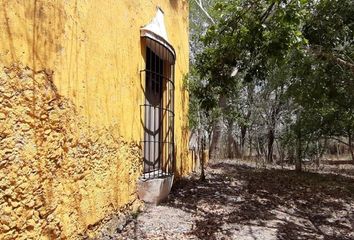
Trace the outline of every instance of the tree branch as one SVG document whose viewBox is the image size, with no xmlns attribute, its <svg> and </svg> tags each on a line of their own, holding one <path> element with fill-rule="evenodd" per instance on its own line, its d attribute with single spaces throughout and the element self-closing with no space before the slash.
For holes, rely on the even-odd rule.
<svg viewBox="0 0 354 240">
<path fill-rule="evenodd" d="M 354 64 L 350 62 L 346 61 L 343 59 L 330 53 L 325 52 L 320 49 L 312 48 L 310 47 L 309 51 L 315 55 L 316 57 L 323 58 L 334 61 L 336 63 L 341 66 L 347 67 L 353 74 L 354 72 Z"/>
<path fill-rule="evenodd" d="M 273 2 L 267 9 L 263 14 L 261 17 L 260 21 L 262 22 L 260 23 L 264 23 L 265 21 L 269 16 L 271 12 L 272 11 L 275 4 L 275 2 Z"/>
<path fill-rule="evenodd" d="M 201 10 L 206 16 L 212 24 L 215 24 L 215 21 L 214 20 L 205 9 L 203 6 L 202 1 L 203 0 L 195 0 L 196 3 Z"/>
<path fill-rule="evenodd" d="M 337 141 L 347 146 L 349 146 L 349 143 L 346 142 L 338 138 L 332 136 L 329 138 Z"/>
</svg>

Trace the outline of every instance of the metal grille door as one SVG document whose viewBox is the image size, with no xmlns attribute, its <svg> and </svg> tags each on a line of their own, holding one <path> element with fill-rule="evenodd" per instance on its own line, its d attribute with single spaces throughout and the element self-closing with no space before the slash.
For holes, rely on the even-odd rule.
<svg viewBox="0 0 354 240">
<path fill-rule="evenodd" d="M 148 47 L 146 49 L 146 69 L 141 72 L 145 72 L 145 104 L 141 105 L 144 113 L 144 118 L 143 122 L 144 128 L 144 135 L 143 146 L 144 154 L 143 158 L 144 162 L 144 178 L 155 178 L 173 174 L 174 154 L 174 105 L 174 84 L 172 78 L 174 71 L 174 66 L 164 60 L 160 53 L 159 56 L 155 51 Z M 159 53 L 163 52 L 160 48 Z"/>
</svg>

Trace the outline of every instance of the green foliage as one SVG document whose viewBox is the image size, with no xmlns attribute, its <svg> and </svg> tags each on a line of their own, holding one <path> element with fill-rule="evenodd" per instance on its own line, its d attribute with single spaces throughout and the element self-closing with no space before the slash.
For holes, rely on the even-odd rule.
<svg viewBox="0 0 354 240">
<path fill-rule="evenodd" d="M 303 28 L 304 35 L 308 40 L 308 45 L 306 49 L 293 55 L 293 59 L 295 59 L 291 65 L 293 72 L 293 78 L 289 90 L 289 96 L 303 109 L 302 120 L 307 125 L 302 129 L 307 129 L 307 134 L 317 132 L 318 136 L 325 135 L 329 135 L 346 136 L 348 132 L 354 131 L 354 75 L 347 63 L 350 63 L 354 53 L 353 43 L 354 29 L 354 1 L 334 1 L 324 0 L 312 7 L 311 15 L 307 20 Z M 343 64 L 339 63 L 339 58 Z"/>
<path fill-rule="evenodd" d="M 340 137 L 349 136 L 354 133 L 354 1 L 348 0 L 216 0 L 209 10 L 217 23 L 203 31 L 198 40 L 201 48 L 195 56 L 193 64 L 194 70 L 194 78 L 191 93 L 193 100 L 198 106 L 198 111 L 204 111 L 208 116 L 221 114 L 227 122 L 233 122 L 240 127 L 254 128 L 260 134 L 259 139 L 263 139 L 267 133 L 258 130 L 265 128 L 276 132 L 276 137 L 283 141 L 283 146 L 294 146 L 299 135 L 306 142 L 304 150 L 312 151 L 312 142 L 324 137 L 336 136 Z M 224 103 L 220 99 L 227 99 Z"/>
</svg>

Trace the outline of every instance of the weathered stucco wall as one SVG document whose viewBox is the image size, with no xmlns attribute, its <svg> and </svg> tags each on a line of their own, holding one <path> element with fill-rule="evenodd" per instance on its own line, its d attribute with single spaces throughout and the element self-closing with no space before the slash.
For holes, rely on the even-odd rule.
<svg viewBox="0 0 354 240">
<path fill-rule="evenodd" d="M 139 149 L 136 145 L 126 143 L 117 133 L 113 125 L 111 129 L 91 127 L 77 114 L 76 107 L 67 99 L 59 95 L 52 81 L 52 73 L 43 71 L 34 73 L 30 68 L 16 65 L 7 68 L 3 68 L 0 72 L 0 159 L 0 222 L 0 239 L 11 239 L 22 236 L 26 239 L 32 237 L 36 239 L 41 235 L 53 239 L 65 236 L 69 237 L 85 230 L 88 225 L 93 224 L 121 206 L 134 201 L 135 181 L 140 171 Z"/>
<path fill-rule="evenodd" d="M 183 77 L 188 71 L 188 4 L 186 0 L 122 0 L 118 1 L 38 0 L 29 1 L 9 0 L 0 0 L 0 239 L 38 239 L 39 235 L 43 239 L 77 238 L 88 228 L 116 210 L 133 203 L 136 198 L 136 180 L 141 172 L 141 149 L 138 145 L 142 135 L 139 104 L 143 103 L 144 96 L 141 87 L 140 71 L 145 67 L 139 29 L 154 17 L 157 5 L 165 11 L 165 21 L 169 39 L 175 48 L 177 54 L 176 71 L 175 128 L 177 167 L 177 175 L 183 175 L 192 170 L 187 148 L 188 134 L 187 126 L 188 96 L 183 87 Z"/>
</svg>

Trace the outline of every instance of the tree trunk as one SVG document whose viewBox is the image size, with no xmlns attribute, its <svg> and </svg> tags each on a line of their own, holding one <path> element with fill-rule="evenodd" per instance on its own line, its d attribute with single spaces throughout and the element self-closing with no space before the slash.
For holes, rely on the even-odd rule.
<svg viewBox="0 0 354 240">
<path fill-rule="evenodd" d="M 206 143 L 205 138 L 206 137 L 202 136 L 201 141 L 201 149 L 200 147 L 201 151 L 200 153 L 201 165 L 201 174 L 200 179 L 201 181 L 205 181 L 205 158 L 204 154 Z"/>
<path fill-rule="evenodd" d="M 300 111 L 297 115 L 297 118 L 298 124 L 296 132 L 297 136 L 297 155 L 295 165 L 295 169 L 297 172 L 301 172 L 302 170 L 302 135 L 301 131 L 302 127 L 301 120 L 301 113 Z"/>
<path fill-rule="evenodd" d="M 252 143 L 253 145 L 252 138 L 249 130 L 249 136 L 248 134 L 249 138 L 249 155 L 252 159 L 252 157 L 253 148 Z"/>
<path fill-rule="evenodd" d="M 267 162 L 269 163 L 273 163 L 273 148 L 275 136 L 274 135 L 274 129 L 269 129 L 268 134 L 268 149 Z"/>
<path fill-rule="evenodd" d="M 272 109 L 270 118 L 270 122 L 268 130 L 268 149 L 267 162 L 269 163 L 273 163 L 273 149 L 275 137 L 275 133 L 277 118 L 280 112 L 281 104 L 282 103 L 278 102 L 277 101 L 276 106 L 275 105 Z M 278 91 L 276 91 L 276 93 L 275 100 L 278 101 Z"/>
<path fill-rule="evenodd" d="M 244 156 L 244 152 L 245 138 L 247 130 L 247 127 L 245 126 L 241 126 L 241 137 L 240 141 L 241 145 L 241 158 L 242 160 Z"/>
<path fill-rule="evenodd" d="M 321 146 L 321 152 L 320 150 L 319 160 L 323 159 L 323 157 L 328 147 L 328 140 L 326 137 L 323 142 L 323 146 Z"/>
<path fill-rule="evenodd" d="M 297 155 L 296 160 L 295 169 L 297 172 L 301 172 L 302 170 L 302 151 L 301 134 L 301 129 L 299 129 L 297 135 Z"/>
<path fill-rule="evenodd" d="M 214 124 L 213 127 L 213 131 L 211 140 L 210 151 L 210 159 L 215 159 L 220 157 L 220 150 L 222 135 L 222 130 L 223 120 L 221 116 L 220 116 Z"/>
<path fill-rule="evenodd" d="M 239 144 L 238 146 L 237 142 L 234 137 L 233 132 L 234 127 L 233 123 L 229 123 L 228 126 L 228 133 L 227 146 L 227 150 L 228 158 L 230 159 L 239 158 L 241 154 L 240 153 Z"/>
<path fill-rule="evenodd" d="M 256 143 L 257 143 L 256 147 L 257 153 L 257 159 L 261 158 L 260 157 L 260 153 L 261 155 L 260 150 L 260 143 L 258 138 L 257 137 Z"/>
<path fill-rule="evenodd" d="M 233 123 L 229 123 L 228 126 L 228 130 L 227 128 L 228 133 L 227 150 L 228 158 L 230 159 L 234 158 L 234 148 L 233 144 L 234 146 L 233 130 Z"/>
<path fill-rule="evenodd" d="M 213 126 L 212 135 L 209 153 L 210 159 L 216 159 L 221 157 L 220 155 L 222 135 L 223 126 L 224 124 L 222 115 L 220 115 L 214 123 Z M 219 100 L 219 107 L 222 109 L 224 109 L 226 103 L 226 99 L 225 97 L 221 97 Z"/>
<path fill-rule="evenodd" d="M 263 139 L 259 138 L 258 139 L 258 144 L 259 148 L 260 156 L 264 157 L 265 160 L 266 157 L 266 149 L 264 147 L 264 143 Z"/>
<path fill-rule="evenodd" d="M 354 162 L 354 152 L 352 142 L 352 136 L 351 132 L 349 132 L 348 137 L 349 145 L 349 149 L 351 156 L 351 157 Z"/>
<path fill-rule="evenodd" d="M 318 168 L 319 166 L 321 155 L 320 140 L 317 140 L 316 145 L 317 151 L 317 155 L 315 163 L 316 163 L 316 167 Z"/>
<path fill-rule="evenodd" d="M 283 169 L 284 163 L 285 153 L 283 149 L 281 147 L 279 143 L 279 141 L 275 141 L 276 143 L 277 150 L 279 155 L 280 164 Z"/>
</svg>

